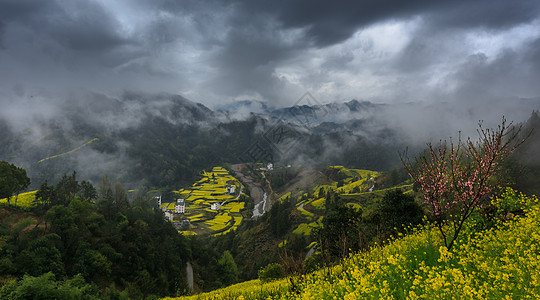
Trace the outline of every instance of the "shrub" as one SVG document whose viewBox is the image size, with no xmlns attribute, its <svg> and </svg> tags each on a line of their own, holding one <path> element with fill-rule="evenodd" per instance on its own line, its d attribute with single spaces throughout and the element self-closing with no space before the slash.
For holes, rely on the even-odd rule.
<svg viewBox="0 0 540 300">
<path fill-rule="evenodd" d="M 259 270 L 258 274 L 259 278 L 262 282 L 266 282 L 282 278 L 285 276 L 284 271 L 282 265 L 278 263 L 272 263 Z"/>
</svg>

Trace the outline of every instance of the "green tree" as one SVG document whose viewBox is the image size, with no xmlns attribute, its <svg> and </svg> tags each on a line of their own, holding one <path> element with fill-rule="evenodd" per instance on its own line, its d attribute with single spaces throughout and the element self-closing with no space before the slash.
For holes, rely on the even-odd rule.
<svg viewBox="0 0 540 300">
<path fill-rule="evenodd" d="M 280 202 L 275 203 L 271 208 L 269 212 L 269 223 L 271 232 L 276 236 L 281 236 L 287 232 L 291 228 L 290 214 L 293 206 L 289 197 L 285 200 Z"/>
<path fill-rule="evenodd" d="M 33 205 L 39 213 L 45 213 L 47 209 L 53 205 L 56 201 L 56 192 L 54 186 L 49 186 L 46 180 L 40 187 L 38 191 L 36 192 L 34 202 L 33 200 Z"/>
<path fill-rule="evenodd" d="M 37 204 L 43 203 L 48 209 L 43 217 L 46 227 L 39 226 L 41 218 L 29 217 L 19 220 L 15 218 L 4 218 L 0 224 L 0 280 L 4 282 L 13 281 L 1 288 L 0 299 L 10 299 L 11 295 L 17 295 L 18 299 L 38 299 L 42 298 L 55 299 L 83 299 L 90 298 L 79 294 L 62 294 L 59 290 L 71 290 L 74 286 L 72 280 L 56 281 L 54 276 L 69 277 L 79 274 L 87 280 L 101 287 L 103 296 L 111 298 L 142 298 L 154 295 L 161 297 L 173 295 L 187 291 L 185 280 L 185 266 L 187 261 L 192 261 L 190 247 L 186 239 L 178 234 L 170 222 L 164 220 L 162 213 L 155 205 L 148 205 L 149 199 L 139 202 L 145 205 L 125 205 L 121 213 L 117 204 L 127 203 L 126 193 L 121 186 L 113 187 L 109 185 L 109 192 L 104 193 L 109 199 L 104 201 L 98 200 L 95 204 L 80 194 L 85 184 L 79 184 L 73 176 L 66 176 L 60 187 L 70 205 L 56 205 L 56 187 L 43 183 Z M 222 256 L 219 280 L 228 284 L 237 281 L 238 271 L 230 253 Z M 217 262 L 220 255 L 216 252 L 209 260 L 213 266 L 212 272 L 217 274 Z M 116 287 L 123 289 L 123 293 L 117 293 Z M 79 186 L 79 190 L 65 188 Z M 38 285 L 42 285 L 42 292 L 37 289 Z M 19 287 L 24 280 L 24 288 Z M 52 272 L 49 276 L 44 272 Z"/>
<path fill-rule="evenodd" d="M 258 273 L 259 278 L 262 282 L 266 282 L 282 278 L 285 276 L 284 270 L 282 265 L 278 263 L 272 263 L 265 266 L 266 267 L 260 269 Z"/>
<path fill-rule="evenodd" d="M 417 224 L 421 222 L 423 215 L 423 211 L 419 204 L 416 203 L 413 196 L 411 195 L 404 194 L 401 189 L 393 189 L 385 193 L 379 205 L 379 212 L 381 224 L 388 233 L 394 234 L 401 229 L 402 225 L 413 224 Z"/>
<path fill-rule="evenodd" d="M 123 187 L 121 183 L 117 182 L 114 186 L 113 197 L 113 201 L 114 203 L 117 207 L 119 211 L 123 212 L 128 208 L 129 204 L 127 196 L 127 193 Z"/>
<path fill-rule="evenodd" d="M 0 291 L 0 296 L 4 299 L 99 299 L 99 290 L 95 286 L 85 283 L 84 279 L 80 274 L 71 279 L 63 281 L 56 281 L 54 273 L 49 272 L 37 277 L 25 275 L 19 283 L 13 281 L 4 286 Z"/>
<path fill-rule="evenodd" d="M 101 182 L 99 186 L 99 192 L 98 196 L 101 198 L 113 198 L 113 187 L 111 182 L 107 174 L 105 174 L 102 178 Z"/>
<path fill-rule="evenodd" d="M 362 211 L 345 205 L 337 207 L 329 212 L 322 222 L 322 227 L 315 228 L 313 233 L 317 239 L 322 252 L 328 263 L 332 260 L 345 257 L 352 251 L 358 251 L 362 245 L 361 233 L 362 217 Z"/>
<path fill-rule="evenodd" d="M 16 195 L 15 200 L 15 205 L 16 205 L 18 194 L 26 189 L 30 184 L 30 180 L 27 175 L 26 170 L 18 167 L 5 161 L 0 161 L 0 198 L 6 198 L 9 206 L 10 206 L 10 202 L 13 196 Z"/>
<path fill-rule="evenodd" d="M 220 279 L 224 285 L 230 285 L 237 282 L 239 273 L 238 269 L 233 257 L 230 252 L 226 250 L 218 261 L 218 274 L 220 274 Z"/>
<path fill-rule="evenodd" d="M 96 200 L 98 196 L 95 188 L 89 181 L 85 181 L 83 180 L 80 184 L 80 189 L 78 193 L 78 194 L 81 199 L 81 200 L 90 202 Z"/>
<path fill-rule="evenodd" d="M 61 180 L 57 183 L 55 187 L 56 195 L 56 204 L 67 206 L 75 197 L 79 191 L 80 187 L 79 183 L 76 179 L 76 172 L 73 172 L 71 176 L 64 174 Z"/>
</svg>

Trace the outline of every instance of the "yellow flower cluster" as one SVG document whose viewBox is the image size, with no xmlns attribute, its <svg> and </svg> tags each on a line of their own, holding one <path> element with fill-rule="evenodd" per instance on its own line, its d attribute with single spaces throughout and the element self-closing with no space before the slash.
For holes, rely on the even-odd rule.
<svg viewBox="0 0 540 300">
<path fill-rule="evenodd" d="M 506 299 L 538 299 L 540 295 L 540 206 L 531 204 L 525 217 L 513 219 L 501 227 L 473 234 L 463 239 L 450 251 L 443 246 L 435 229 L 428 226 L 416 229 L 412 233 L 394 241 L 384 247 L 377 247 L 366 253 L 356 255 L 343 262 L 341 272 L 315 273 L 304 280 L 301 296 L 288 295 L 298 299 Z M 523 203 L 536 203 L 536 197 L 521 196 Z"/>
<path fill-rule="evenodd" d="M 536 196 L 532 196 L 528 197 L 523 194 L 516 191 L 511 188 L 507 187 L 501 196 L 493 198 L 491 202 L 498 210 L 498 214 L 516 212 L 522 210 L 526 211 L 530 209 L 535 205 L 539 204 L 539 200 Z"/>
<path fill-rule="evenodd" d="M 37 191 L 32 191 L 30 192 L 22 193 L 18 195 L 18 196 L 13 196 L 11 199 L 11 205 L 15 205 L 15 200 L 17 206 L 23 208 L 29 208 L 33 205 L 32 204 L 35 199 L 35 195 Z M 5 197 L 4 199 L 0 199 L 0 203 L 7 203 L 7 199 Z M 16 197 L 17 197 L 17 201 L 16 198 Z"/>
<path fill-rule="evenodd" d="M 258 280 L 249 281 L 237 284 L 221 289 L 207 293 L 184 297 L 174 298 L 164 298 L 163 300 L 183 299 L 188 300 L 193 300 L 197 299 L 204 300 L 208 300 L 235 299 L 239 300 L 246 299 L 244 300 L 267 299 L 280 299 L 285 296 L 288 286 L 287 279 L 263 283 Z"/>
</svg>

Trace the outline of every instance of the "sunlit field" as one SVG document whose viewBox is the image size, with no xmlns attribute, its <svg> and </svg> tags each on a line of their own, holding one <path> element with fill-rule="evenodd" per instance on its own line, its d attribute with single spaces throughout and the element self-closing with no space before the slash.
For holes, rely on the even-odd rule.
<svg viewBox="0 0 540 300">
<path fill-rule="evenodd" d="M 35 199 L 35 195 L 37 191 L 32 191 L 30 192 L 22 193 L 17 196 L 14 196 L 11 198 L 10 205 L 15 206 L 26 209 L 31 208 Z M 4 199 L 0 199 L 0 203 L 5 203 L 3 204 L 7 205 L 7 200 L 5 197 Z"/>
<path fill-rule="evenodd" d="M 185 235 L 204 234 L 210 234 L 214 235 L 223 234 L 235 230 L 240 224 L 243 218 L 242 211 L 245 207 L 245 203 L 240 198 L 242 187 L 239 181 L 229 174 L 227 170 L 221 167 L 214 167 L 211 172 L 202 171 L 201 179 L 197 181 L 190 187 L 174 191 L 178 198 L 185 200 L 185 213 L 179 215 L 180 219 L 186 219 L 190 221 L 190 229 L 180 232 Z M 174 211 L 175 207 L 175 202 L 169 203 L 162 203 L 161 207 L 169 210 Z M 234 187 L 234 192 L 227 191 L 228 188 Z M 218 209 L 212 207 L 212 205 L 219 205 Z"/>
</svg>

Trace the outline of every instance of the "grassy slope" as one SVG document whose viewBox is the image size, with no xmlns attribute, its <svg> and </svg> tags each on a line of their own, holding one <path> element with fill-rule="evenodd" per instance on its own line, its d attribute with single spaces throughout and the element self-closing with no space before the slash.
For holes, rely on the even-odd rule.
<svg viewBox="0 0 540 300">
<path fill-rule="evenodd" d="M 436 229 L 429 225 L 409 230 L 409 234 L 399 237 L 383 247 L 376 247 L 367 252 L 354 255 L 331 269 L 318 271 L 303 278 L 292 278 L 297 288 L 295 292 L 291 292 L 291 278 L 279 281 L 271 285 L 263 285 L 258 280 L 235 285 L 209 293 L 179 299 L 376 299 L 532 299 L 540 297 L 540 206 L 536 197 L 522 198 L 530 204 L 525 216 L 514 218 L 490 230 L 478 232 L 473 229 L 474 222 L 470 223 L 468 228 L 456 245 L 450 252 L 443 246 Z"/>
</svg>

